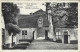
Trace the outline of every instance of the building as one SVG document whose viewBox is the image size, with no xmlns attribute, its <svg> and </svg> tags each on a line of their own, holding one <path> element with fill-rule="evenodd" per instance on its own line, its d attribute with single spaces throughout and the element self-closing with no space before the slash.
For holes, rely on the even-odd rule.
<svg viewBox="0 0 80 52">
<path fill-rule="evenodd" d="M 52 20 L 50 19 L 52 19 L 50 15 L 49 15 L 48 19 L 47 19 L 45 14 L 40 14 L 39 12 L 39 15 L 29 15 L 31 16 L 27 15 L 20 15 L 20 19 L 18 20 L 18 24 L 21 30 L 21 33 L 20 33 L 18 38 L 19 40 L 23 40 L 26 39 L 24 40 L 29 39 L 37 40 L 40 39 L 54 39 L 54 41 L 62 40 L 60 41 L 63 43 L 71 43 L 72 41 L 76 41 L 77 43 L 78 37 L 78 33 L 77 35 L 78 28 L 76 27 L 64 27 L 63 24 L 61 28 L 61 26 L 53 26 Z M 38 12 L 41 11 L 40 9 Z M 53 32 L 54 30 L 55 32 L 56 33 Z M 54 29 L 55 27 L 55 31 Z M 43 12 L 43 11 L 42 10 L 42 12 Z M 49 19 L 49 17 L 50 17 L 50 18 Z"/>
<path fill-rule="evenodd" d="M 10 39 L 8 34 L 9 34 L 6 30 L 5 32 L 5 39 L 4 37 L 3 33 L 4 34 L 3 32 L 2 34 L 2 35 L 5 40 L 5 41 L 2 42 L 6 42 L 2 44 L 7 44 L 7 46 L 10 42 L 11 44 L 11 41 L 13 40 L 14 43 L 15 41 L 15 45 L 16 44 L 20 43 L 20 40 L 32 40 L 30 39 L 35 40 L 43 39 L 50 40 L 48 39 L 55 41 L 59 41 L 59 40 L 63 43 L 73 43 L 78 42 L 78 33 L 77 35 L 78 31 L 78 27 L 64 27 L 62 24 L 62 28 L 58 23 L 57 26 L 54 25 L 52 21 L 52 17 L 48 12 L 48 18 L 45 12 L 41 10 L 38 10 L 38 11 L 29 15 L 20 15 L 18 18 L 18 25 L 20 28 L 21 32 L 14 37 L 12 38 L 14 39 L 11 40 Z M 4 32 L 5 27 L 4 26 L 3 30 Z"/>
<path fill-rule="evenodd" d="M 64 43 L 78 43 L 78 28 L 77 27 L 73 28 L 75 27 L 65 27 L 67 28 L 63 27 L 57 27 L 59 28 L 55 28 L 56 36 L 57 40 L 61 40 L 63 44 Z"/>
<path fill-rule="evenodd" d="M 0 22 L 1 26 L 0 25 L 1 30 L 2 40 L 2 45 L 6 44 L 5 43 L 5 25 L 3 17 L 1 16 Z"/>
<path fill-rule="evenodd" d="M 21 18 L 18 20 L 18 24 L 21 30 L 21 33 L 19 35 L 19 40 L 21 40 L 24 39 L 22 40 L 27 39 L 33 39 L 38 40 L 40 38 L 46 39 L 46 35 L 48 35 L 48 31 L 49 23 L 47 19 L 46 18 L 46 14 L 42 14 L 42 13 L 41 14 L 39 13 L 39 15 L 36 14 L 32 15 L 28 16 L 30 15 L 26 16 L 28 15 L 22 15 L 18 16 Z M 43 12 L 42 10 L 39 10 L 37 13 L 39 12 Z"/>
</svg>

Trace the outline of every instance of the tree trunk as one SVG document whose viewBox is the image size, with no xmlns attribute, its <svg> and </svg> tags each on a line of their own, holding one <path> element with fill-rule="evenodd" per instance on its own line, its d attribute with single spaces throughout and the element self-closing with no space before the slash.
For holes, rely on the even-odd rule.
<svg viewBox="0 0 80 52">
<path fill-rule="evenodd" d="M 56 41 L 56 36 L 55 27 L 53 27 L 53 40 Z"/>
<path fill-rule="evenodd" d="M 50 24 L 49 27 L 50 34 L 52 37 L 54 42 L 55 40 L 56 42 L 55 30 L 56 29 L 52 26 L 54 26 L 52 22 L 52 17 L 49 13 L 48 15 L 48 19 Z"/>
</svg>

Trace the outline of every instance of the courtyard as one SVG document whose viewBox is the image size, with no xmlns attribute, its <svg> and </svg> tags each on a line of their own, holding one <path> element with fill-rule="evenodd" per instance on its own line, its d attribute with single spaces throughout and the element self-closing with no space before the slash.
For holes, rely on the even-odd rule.
<svg viewBox="0 0 80 52">
<path fill-rule="evenodd" d="M 53 42 L 46 40 L 35 40 L 25 49 L 34 50 L 74 50 L 72 49 L 77 50 L 78 48 L 78 44 L 65 44 L 61 43 Z"/>
<path fill-rule="evenodd" d="M 17 49 L 22 50 L 78 50 L 78 44 L 66 44 L 58 42 L 53 42 L 48 40 L 40 39 L 42 40 L 38 39 L 40 40 L 34 40 L 31 42 L 21 42 L 13 47 L 14 48 L 5 48 L 8 49 L 15 50 L 13 49 L 19 50 Z"/>
</svg>

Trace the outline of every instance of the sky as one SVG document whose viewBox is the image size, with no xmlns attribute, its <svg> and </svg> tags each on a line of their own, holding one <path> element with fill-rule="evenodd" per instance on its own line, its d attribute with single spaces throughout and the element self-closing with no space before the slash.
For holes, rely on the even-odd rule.
<svg viewBox="0 0 80 52">
<path fill-rule="evenodd" d="M 36 2 L 32 3 L 31 2 L 29 3 L 16 3 L 18 7 L 20 10 L 20 14 L 29 15 L 31 13 L 33 13 L 41 9 L 44 11 L 46 10 L 45 4 L 44 6 L 43 3 L 39 2 L 41 3 L 34 3 Z"/>
</svg>

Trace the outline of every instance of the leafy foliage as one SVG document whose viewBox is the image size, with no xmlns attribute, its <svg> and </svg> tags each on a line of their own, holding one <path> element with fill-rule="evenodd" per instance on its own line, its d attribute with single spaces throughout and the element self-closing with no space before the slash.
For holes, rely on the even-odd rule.
<svg viewBox="0 0 80 52">
<path fill-rule="evenodd" d="M 65 6 L 60 7 L 62 6 L 59 6 L 55 5 L 55 7 L 50 6 L 53 8 L 51 8 L 52 12 L 51 14 L 53 17 L 53 22 L 54 26 L 59 27 L 65 27 L 72 26 L 76 25 L 76 27 L 78 23 L 78 19 L 77 15 L 78 17 L 77 7 L 77 3 L 70 3 L 70 7 L 68 8 L 62 8 Z"/>
<path fill-rule="evenodd" d="M 2 14 L 4 18 L 5 24 L 10 23 L 16 24 L 16 18 L 19 12 L 19 10 L 16 4 L 10 3 L 2 3 Z"/>
<path fill-rule="evenodd" d="M 9 24 L 6 24 L 7 29 L 11 34 L 11 32 L 15 33 L 19 33 L 20 31 L 19 27 L 18 26 L 11 23 L 7 23 Z"/>
<path fill-rule="evenodd" d="M 68 18 L 68 14 L 66 10 L 64 9 L 58 8 L 60 7 L 54 7 L 56 8 L 52 8 L 52 13 L 51 14 L 53 17 L 53 22 L 54 26 L 59 27 L 66 27 L 66 23 L 69 23 L 67 22 Z"/>
<path fill-rule="evenodd" d="M 10 32 L 8 33 L 13 33 L 11 32 L 15 33 L 13 32 L 18 33 L 20 32 L 19 26 L 18 28 L 17 24 L 17 20 L 16 19 L 18 15 L 19 11 L 19 10 L 16 4 L 10 3 L 2 3 L 2 13 L 4 20 L 6 29 Z"/>
<path fill-rule="evenodd" d="M 67 11 L 69 14 L 68 19 L 69 17 L 68 21 L 70 23 L 66 25 L 71 26 L 78 26 L 78 4 L 76 3 L 71 3 L 70 5 L 71 7 L 67 9 Z"/>
</svg>

